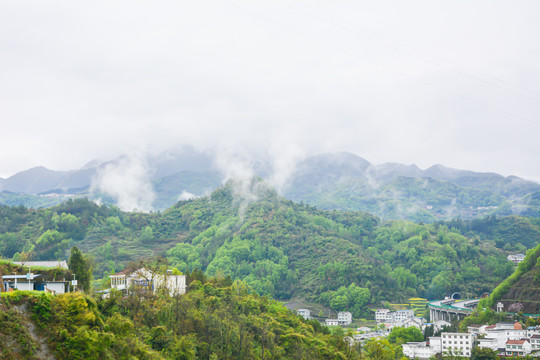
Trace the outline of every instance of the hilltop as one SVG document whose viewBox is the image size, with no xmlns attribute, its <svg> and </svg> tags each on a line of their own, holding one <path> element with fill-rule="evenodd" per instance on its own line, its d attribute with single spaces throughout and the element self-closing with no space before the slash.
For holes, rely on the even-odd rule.
<svg viewBox="0 0 540 360">
<path fill-rule="evenodd" d="M 370 213 L 343 211 L 327 211 L 286 200 L 259 179 L 248 183 L 229 183 L 205 197 L 181 202 L 163 212 L 146 214 L 121 211 L 115 207 L 95 204 L 84 199 L 71 200 L 51 208 L 34 210 L 21 207 L 0 207 L 0 250 L 3 257 L 16 259 L 23 252 L 31 252 L 35 260 L 67 257 L 67 251 L 74 245 L 95 258 L 94 276 L 101 279 L 124 267 L 126 262 L 157 255 L 165 256 L 171 265 L 182 271 L 201 269 L 208 275 L 227 275 L 245 282 L 259 293 L 282 299 L 298 296 L 339 310 L 350 309 L 356 316 L 367 315 L 367 306 L 387 300 L 393 302 L 416 296 L 434 299 L 459 290 L 464 296 L 474 296 L 491 289 L 511 273 L 513 265 L 506 261 L 506 254 L 524 251 L 529 245 L 540 242 L 540 228 L 534 219 L 515 217 L 489 219 L 479 225 L 471 222 L 420 224 L 403 221 L 384 221 Z M 503 223 L 506 231 L 499 231 Z"/>
<path fill-rule="evenodd" d="M 312 155 L 298 162 L 295 167 L 282 174 L 278 173 L 271 159 L 260 158 L 250 165 L 254 174 L 265 179 L 281 178 L 287 181 L 279 185 L 281 195 L 290 200 L 301 202 L 326 210 L 368 211 L 384 219 L 404 219 L 412 221 L 432 222 L 460 217 L 464 219 L 482 218 L 487 215 L 518 215 L 532 217 L 540 217 L 540 184 L 513 176 L 506 177 L 493 173 L 483 173 L 449 168 L 442 165 L 435 165 L 423 170 L 413 164 L 409 165 L 395 163 L 373 164 L 359 156 L 346 152 Z M 202 196 L 210 193 L 221 186 L 228 172 L 224 165 L 218 166 L 218 154 L 197 152 L 189 147 L 178 151 L 168 151 L 156 156 L 133 160 L 125 156 L 109 161 L 92 161 L 80 169 L 69 171 L 56 171 L 38 167 L 23 171 L 0 181 L 0 203 L 13 206 L 22 205 L 35 208 L 53 206 L 73 197 L 85 197 L 110 204 L 119 204 L 121 196 L 138 197 L 142 191 L 150 194 L 146 206 L 164 210 L 172 206 L 180 199 Z M 137 193 L 119 194 L 119 187 L 109 181 L 106 174 L 123 175 L 122 179 L 141 187 Z"/>
</svg>

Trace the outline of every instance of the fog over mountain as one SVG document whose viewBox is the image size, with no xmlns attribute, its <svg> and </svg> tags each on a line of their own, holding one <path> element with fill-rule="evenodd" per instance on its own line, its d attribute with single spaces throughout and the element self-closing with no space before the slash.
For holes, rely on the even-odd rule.
<svg viewBox="0 0 540 360">
<path fill-rule="evenodd" d="M 403 218 L 420 221 L 431 221 L 459 216 L 466 218 L 496 214 L 504 215 L 513 214 L 538 216 L 540 208 L 540 184 L 515 177 L 506 177 L 493 173 L 483 173 L 449 168 L 442 165 L 435 165 L 423 170 L 415 165 L 405 165 L 397 163 L 374 164 L 363 158 L 351 153 L 326 153 L 306 157 L 293 164 L 287 169 L 275 165 L 270 157 L 249 160 L 237 154 L 224 155 L 217 152 L 200 152 L 187 147 L 180 150 L 168 151 L 153 157 L 135 156 L 123 156 L 107 162 L 92 161 L 79 170 L 65 171 L 54 171 L 39 167 L 20 172 L 4 180 L 0 185 L 1 192 L 0 202 L 12 205 L 21 204 L 29 206 L 49 206 L 71 197 L 89 197 L 97 201 L 115 204 L 125 210 L 149 211 L 168 208 L 179 201 L 206 195 L 229 180 L 250 182 L 253 177 L 260 176 L 287 198 L 325 209 L 368 211 L 384 218 Z"/>
<path fill-rule="evenodd" d="M 129 153 L 130 158 L 151 158 L 179 145 L 188 144 L 201 152 L 217 150 L 225 164 L 231 154 L 243 159 L 267 157 L 275 176 L 288 173 L 297 161 L 307 156 L 345 151 L 361 155 L 375 164 L 390 162 L 416 164 L 424 170 L 437 162 L 452 167 L 539 180 L 540 89 L 537 80 L 540 76 L 540 24 L 537 20 L 540 3 L 534 0 L 515 2 L 496 0 L 438 2 L 425 0 L 362 2 L 348 0 L 336 2 L 303 0 L 179 2 L 94 1 L 91 8 L 76 2 L 31 2 L 0 2 L 0 125 L 0 177 L 7 179 L 18 172 L 38 166 L 66 171 L 56 186 L 69 188 L 83 185 L 75 174 L 66 174 L 91 158 L 113 159 Z M 50 180 L 40 191 L 55 183 L 57 174 L 49 174 Z M 274 177 L 272 181 L 278 189 L 284 178 Z M 158 171 L 149 177 L 166 177 Z M 11 178 L 8 188 L 15 188 Z"/>
</svg>

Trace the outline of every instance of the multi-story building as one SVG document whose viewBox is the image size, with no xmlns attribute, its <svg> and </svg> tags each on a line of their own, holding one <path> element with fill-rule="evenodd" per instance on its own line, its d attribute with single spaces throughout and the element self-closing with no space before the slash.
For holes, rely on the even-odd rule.
<svg viewBox="0 0 540 360">
<path fill-rule="evenodd" d="M 311 318 L 310 314 L 310 310 L 308 309 L 298 309 L 297 311 L 297 315 L 301 316 L 306 320 L 310 320 Z"/>
<path fill-rule="evenodd" d="M 531 344 L 528 339 L 522 339 L 518 340 L 508 340 L 506 343 L 506 356 L 516 356 L 523 357 L 528 354 L 531 353 L 532 347 L 531 349 Z"/>
<path fill-rule="evenodd" d="M 392 314 L 392 321 L 395 322 L 403 322 L 406 320 L 414 317 L 414 311 L 412 310 L 398 310 Z"/>
<path fill-rule="evenodd" d="M 392 320 L 392 311 L 391 313 L 389 309 L 377 309 L 375 313 L 375 318 L 376 322 L 391 322 Z"/>
<path fill-rule="evenodd" d="M 470 357 L 472 353 L 472 349 L 475 344 L 476 335 L 467 333 L 455 333 L 447 332 L 441 334 L 442 346 L 442 351 L 443 355 L 449 354 L 461 356 Z"/>
<path fill-rule="evenodd" d="M 421 342 L 414 342 L 403 344 L 403 354 L 408 357 L 412 359 L 428 359 L 434 357 L 437 353 L 441 353 L 441 337 L 430 337 L 429 341 Z"/>
<path fill-rule="evenodd" d="M 531 351 L 534 352 L 540 352 L 540 335 L 534 335 L 530 337 Z"/>
<path fill-rule="evenodd" d="M 338 315 L 337 319 L 340 325 L 344 326 L 349 325 L 352 323 L 352 313 L 348 312 L 339 312 Z"/>
</svg>

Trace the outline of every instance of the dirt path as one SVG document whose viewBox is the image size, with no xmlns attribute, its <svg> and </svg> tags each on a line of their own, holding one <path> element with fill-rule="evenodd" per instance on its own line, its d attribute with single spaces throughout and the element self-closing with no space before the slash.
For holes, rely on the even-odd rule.
<svg viewBox="0 0 540 360">
<path fill-rule="evenodd" d="M 30 314 L 28 309 L 28 305 L 25 301 L 23 304 L 14 306 L 24 317 L 25 322 L 28 332 L 32 338 L 38 345 L 38 349 L 35 355 L 38 359 L 47 360 L 56 360 L 55 356 L 52 353 L 47 343 L 46 342 L 46 338 L 38 334 L 36 330 L 36 326 L 34 324 L 30 319 Z"/>
</svg>

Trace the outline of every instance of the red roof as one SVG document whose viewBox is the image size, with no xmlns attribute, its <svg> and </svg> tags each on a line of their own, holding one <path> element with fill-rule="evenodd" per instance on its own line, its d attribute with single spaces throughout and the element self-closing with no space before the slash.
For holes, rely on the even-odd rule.
<svg viewBox="0 0 540 360">
<path fill-rule="evenodd" d="M 528 343 L 528 340 L 526 339 L 523 339 L 519 340 L 509 340 L 505 343 L 508 345 L 521 345 L 525 343 L 527 341 Z"/>
<path fill-rule="evenodd" d="M 514 325 L 514 329 L 518 330 L 522 330 L 523 329 L 522 325 L 518 322 L 517 321 Z"/>
<path fill-rule="evenodd" d="M 497 326 L 495 325 L 490 325 L 486 327 L 486 330 L 493 329 Z"/>
</svg>

